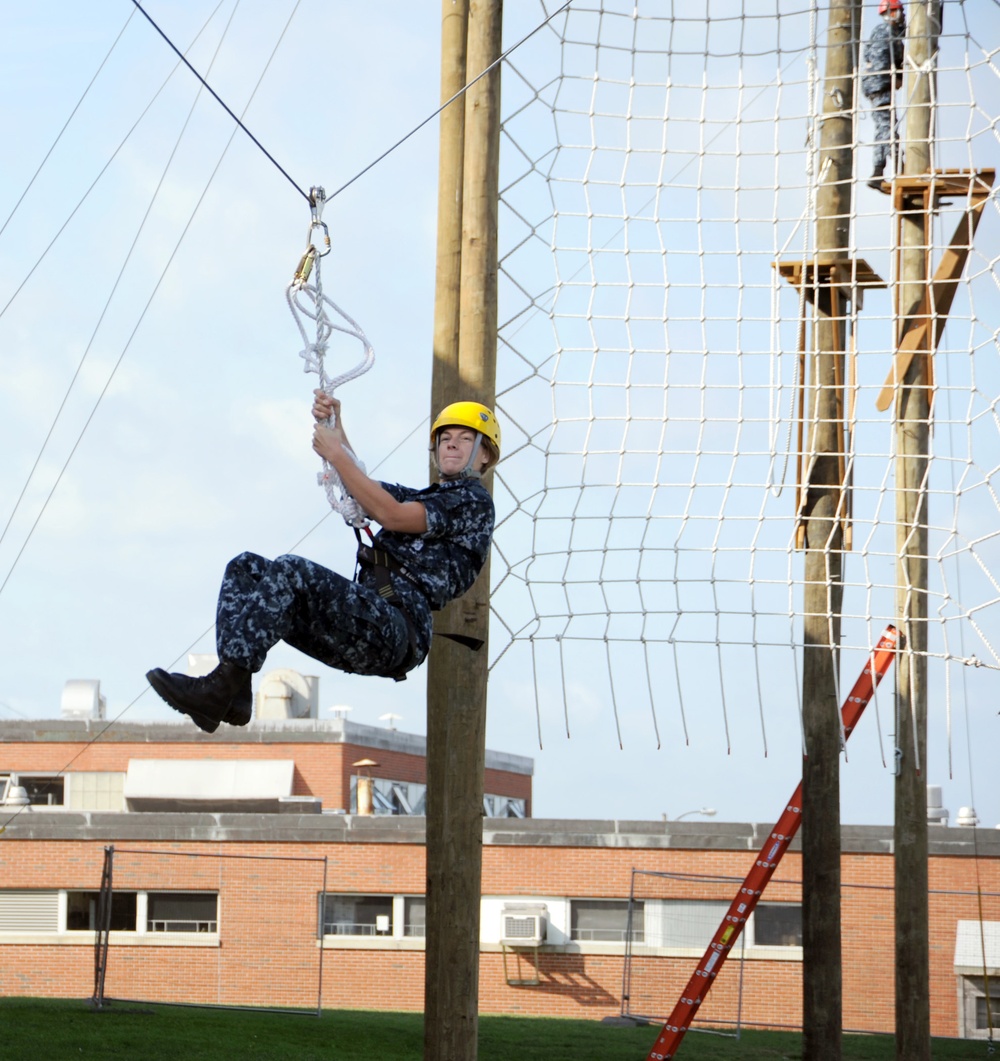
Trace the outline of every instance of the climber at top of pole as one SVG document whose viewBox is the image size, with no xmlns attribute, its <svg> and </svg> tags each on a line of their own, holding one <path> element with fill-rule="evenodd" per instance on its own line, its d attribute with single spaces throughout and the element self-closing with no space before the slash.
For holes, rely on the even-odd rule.
<svg viewBox="0 0 1000 1061">
<path fill-rule="evenodd" d="M 862 77 L 862 91 L 871 104 L 875 131 L 872 175 L 867 184 L 876 190 L 881 190 L 883 176 L 890 153 L 893 157 L 893 172 L 898 176 L 901 171 L 901 152 L 896 126 L 896 119 L 893 95 L 902 85 L 906 20 L 902 0 L 880 0 L 878 11 L 880 18 L 864 47 L 864 71 Z"/>
</svg>

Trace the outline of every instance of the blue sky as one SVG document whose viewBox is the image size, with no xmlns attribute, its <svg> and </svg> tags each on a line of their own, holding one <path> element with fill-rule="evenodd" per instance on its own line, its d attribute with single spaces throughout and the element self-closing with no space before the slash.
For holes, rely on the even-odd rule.
<svg viewBox="0 0 1000 1061">
<path fill-rule="evenodd" d="M 794 622 L 797 558 L 787 550 L 790 499 L 764 490 L 769 452 L 780 454 L 786 423 L 767 421 L 767 409 L 790 401 L 793 359 L 771 351 L 794 349 L 796 301 L 790 289 L 773 294 L 770 263 L 786 245 L 802 249 L 809 12 L 774 3 L 752 5 L 744 76 L 761 88 L 750 104 L 727 79 L 736 61 L 715 68 L 707 124 L 698 121 L 707 29 L 697 19 L 675 20 L 668 161 L 638 155 L 628 257 L 589 256 L 580 248 L 621 240 L 611 153 L 585 151 L 589 135 L 614 145 L 615 119 L 586 116 L 587 69 L 600 68 L 610 81 L 597 110 L 618 106 L 623 16 L 578 14 L 573 33 L 609 33 L 599 54 L 584 43 L 559 56 L 548 30 L 517 54 L 505 74 L 505 114 L 524 107 L 503 150 L 506 194 L 501 244 L 514 252 L 504 271 L 500 370 L 510 459 L 497 490 L 503 515 L 493 576 L 512 568 L 497 603 L 514 630 L 552 608 L 546 634 L 558 629 L 566 596 L 580 612 L 621 601 L 621 637 L 606 665 L 592 631 L 566 647 L 565 678 L 551 636 L 534 644 L 518 639 L 493 670 L 488 745 L 536 758 L 536 816 L 655 819 L 710 805 L 732 820 L 774 820 L 801 774 Z M 0 544 L 0 628 L 5 648 L 0 717 L 54 717 L 65 680 L 98 677 L 112 718 L 162 719 L 172 715 L 145 687 L 144 670 L 212 650 L 213 599 L 225 561 L 238 551 L 300 552 L 345 572 L 351 570 L 354 536 L 326 507 L 310 445 L 310 389 L 283 291 L 304 247 L 310 213 L 301 196 L 196 83 L 128 2 L 8 7 L 0 15 L 0 120 L 10 151 L 0 183 L 0 264 L 0 349 L 6 373 L 0 415 L 4 536 Z M 324 290 L 363 326 L 376 347 L 376 367 L 342 391 L 349 434 L 371 470 L 404 483 L 425 477 L 435 243 L 437 124 L 431 123 L 327 205 L 333 248 L 323 267 Z M 338 189 L 438 107 L 439 11 L 399 2 L 375 8 L 302 0 L 245 115 L 246 124 L 299 185 Z M 189 56 L 234 111 L 241 113 L 295 5 L 188 1 L 148 5 L 167 33 Z M 995 747 L 994 670 L 952 667 L 952 685 L 935 684 L 928 780 L 943 785 L 951 812 L 973 801 L 988 825 L 1000 821 L 1000 795 L 986 749 Z M 985 349 L 971 399 L 964 379 L 940 396 L 936 446 L 959 431 L 943 471 L 973 475 L 962 535 L 985 540 L 957 598 L 993 599 L 989 573 L 997 571 L 995 504 L 979 504 L 996 461 L 996 352 L 971 324 L 972 347 Z M 374 724 L 391 712 L 405 731 L 424 731 L 424 671 L 402 683 L 337 675 L 280 646 L 268 664 L 318 673 L 322 709 L 349 704 L 353 721 Z M 852 738 L 843 777 L 845 821 L 891 822 L 891 688 Z M 623 493 L 612 532 L 599 456 L 575 462 L 583 438 L 617 462 L 625 363 L 633 367 L 633 423 L 620 473 L 625 482 L 652 477 L 647 450 L 667 468 L 654 491 Z M 626 616 L 636 608 L 628 564 L 659 562 L 674 557 L 646 621 L 681 641 L 653 658 L 649 681 Z M 859 532 L 890 511 L 883 425 L 866 409 L 857 428 L 873 459 L 858 483 Z M 638 322 L 623 336 L 620 299 L 660 299 L 672 356 L 665 388 L 661 360 L 622 353 L 646 340 Z M 848 621 L 842 680 L 849 687 L 887 607 L 877 588 Z M 859 246 L 880 271 L 890 269 L 884 199 L 859 191 Z M 890 307 L 885 293 L 868 295 L 871 316 L 869 389 L 885 377 Z M 887 583 L 885 547 L 878 535 L 851 565 L 854 586 Z M 994 74 L 970 119 L 987 165 L 991 143 L 979 136 L 997 100 Z M 508 45 L 545 17 L 540 4 L 507 11 Z M 752 653 L 746 591 L 752 581 L 765 640 L 779 643 Z M 661 509 L 640 555 L 632 528 L 650 496 Z M 712 51 L 739 47 L 738 19 L 713 22 Z M 33 182 L 32 178 L 119 32 L 122 37 Z M 523 312 L 513 278 L 527 278 L 542 312 Z M 772 14 L 780 8 L 781 83 L 775 81 Z M 554 201 L 562 249 L 555 259 L 546 250 Z M 726 117 L 741 98 L 747 120 L 739 139 Z M 564 143 L 585 145 L 553 154 L 553 102 Z M 987 263 L 979 318 L 997 292 Z M 577 176 L 584 157 L 593 167 L 585 205 Z M 733 208 L 736 148 L 746 189 Z M 520 576 L 531 564 L 540 580 L 531 600 Z M 968 164 L 957 139 L 941 164 Z M 973 402 L 977 427 L 966 432 L 963 401 Z M 766 549 L 750 549 L 756 527 L 770 535 Z M 980 237 L 996 241 L 996 216 L 987 217 Z M 565 567 L 570 521 L 579 551 Z M 652 142 L 661 123 L 633 123 Z M 598 561 L 608 582 L 593 603 Z M 633 270 L 631 287 L 618 282 L 623 260 Z M 978 431 L 973 461 L 958 453 Z M 739 350 L 741 389 L 729 387 Z M 545 290 L 559 280 L 554 316 Z M 946 516 L 936 546 L 949 549 Z M 507 646 L 495 625 L 494 655 Z"/>
</svg>

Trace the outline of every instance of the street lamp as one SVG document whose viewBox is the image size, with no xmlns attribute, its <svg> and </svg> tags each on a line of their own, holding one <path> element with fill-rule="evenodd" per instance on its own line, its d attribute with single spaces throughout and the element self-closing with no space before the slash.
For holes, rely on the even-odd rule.
<svg viewBox="0 0 1000 1061">
<path fill-rule="evenodd" d="M 678 821 L 691 815 L 700 815 L 708 817 L 714 817 L 718 811 L 714 808 L 705 807 L 697 810 L 690 810 L 683 813 L 671 820 Z"/>
</svg>

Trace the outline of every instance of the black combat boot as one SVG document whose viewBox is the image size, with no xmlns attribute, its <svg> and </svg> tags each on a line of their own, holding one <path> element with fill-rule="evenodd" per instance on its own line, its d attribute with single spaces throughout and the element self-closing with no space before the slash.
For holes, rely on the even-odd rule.
<svg viewBox="0 0 1000 1061">
<path fill-rule="evenodd" d="M 163 700 L 176 710 L 187 715 L 205 732 L 214 732 L 221 722 L 242 726 L 250 721 L 252 710 L 251 672 L 228 661 L 223 661 L 209 674 L 202 677 L 192 677 L 178 673 L 169 673 L 159 667 L 149 671 L 146 676 L 153 688 Z"/>
</svg>

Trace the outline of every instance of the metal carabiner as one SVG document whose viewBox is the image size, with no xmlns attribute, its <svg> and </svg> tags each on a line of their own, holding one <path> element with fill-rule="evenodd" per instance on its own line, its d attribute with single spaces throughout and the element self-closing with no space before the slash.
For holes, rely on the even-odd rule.
<svg viewBox="0 0 1000 1061">
<path fill-rule="evenodd" d="M 324 256 L 331 251 L 331 241 L 328 228 L 321 216 L 326 200 L 325 191 L 322 186 L 314 186 L 310 188 L 309 198 L 311 213 L 311 220 L 308 238 L 310 245 L 314 245 L 313 236 L 314 229 L 321 229 L 323 234 L 323 242 L 326 250 L 315 252 L 318 257 Z"/>
<path fill-rule="evenodd" d="M 298 265 L 292 281 L 293 285 L 300 286 L 307 282 L 311 273 L 317 254 L 316 248 L 311 244 L 302 256 Z"/>
<path fill-rule="evenodd" d="M 310 189 L 309 198 L 311 217 L 307 238 L 307 248 L 300 259 L 293 278 L 292 285 L 301 286 L 307 283 L 317 259 L 329 253 L 331 249 L 331 242 L 328 228 L 321 215 L 326 201 L 325 190 L 320 186 L 315 186 Z M 321 230 L 324 250 L 317 250 L 314 233 L 317 229 Z"/>
</svg>

